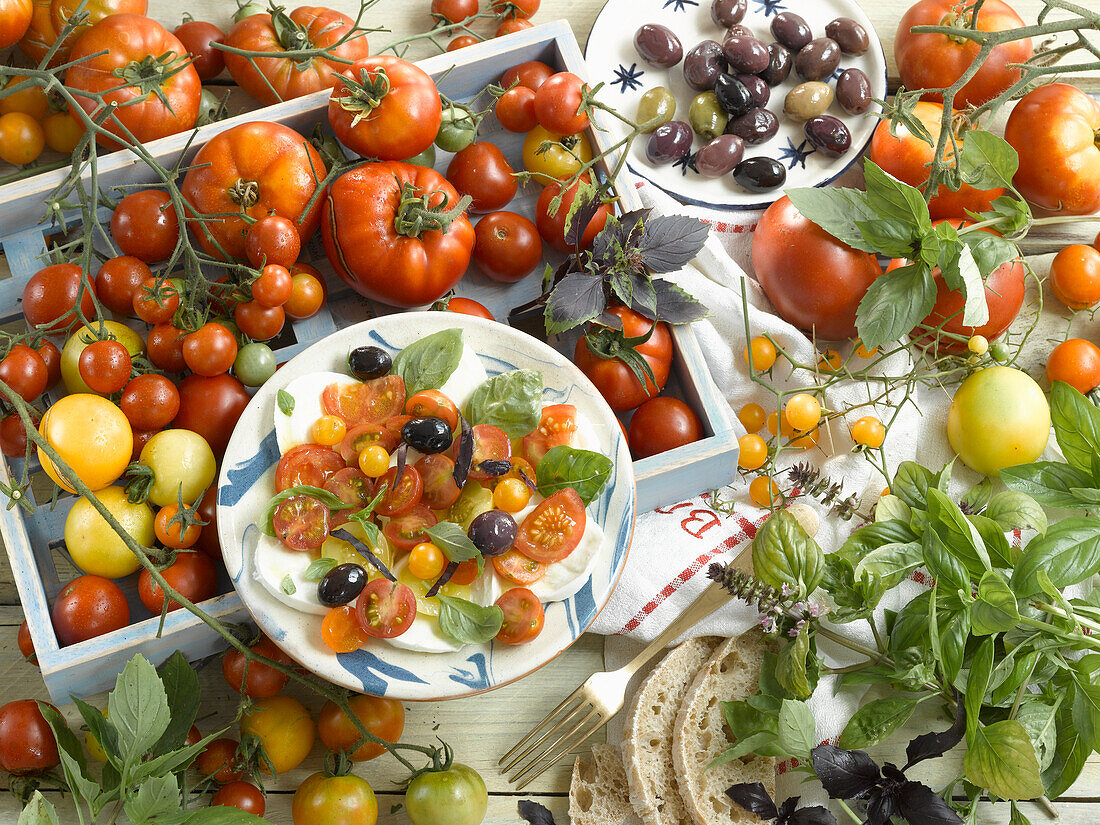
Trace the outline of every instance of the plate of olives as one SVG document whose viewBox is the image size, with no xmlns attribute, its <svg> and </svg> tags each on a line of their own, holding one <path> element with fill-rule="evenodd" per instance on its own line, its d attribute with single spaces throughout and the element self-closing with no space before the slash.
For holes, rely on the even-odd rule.
<svg viewBox="0 0 1100 825">
<path fill-rule="evenodd" d="M 821 186 L 833 181 L 861 156 L 877 125 L 878 101 L 887 95 L 885 54 L 872 25 L 855 0 L 608 0 L 593 25 L 586 52 L 590 83 L 605 82 L 603 100 L 644 128 L 626 159 L 630 171 L 685 204 L 723 210 L 765 209 L 787 188 Z M 603 118 L 599 123 L 617 138 L 626 137 L 627 126 L 613 118 Z"/>
</svg>

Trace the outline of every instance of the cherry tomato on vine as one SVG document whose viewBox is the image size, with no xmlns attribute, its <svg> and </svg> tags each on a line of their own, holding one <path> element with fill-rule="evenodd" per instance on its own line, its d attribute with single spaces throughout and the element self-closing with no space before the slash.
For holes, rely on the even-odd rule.
<svg viewBox="0 0 1100 825">
<path fill-rule="evenodd" d="M 563 189 L 559 183 L 549 183 L 539 196 L 536 208 L 536 224 L 540 234 L 545 242 L 558 251 L 568 255 L 576 250 L 566 242 L 566 219 L 582 183 L 587 181 L 587 175 L 564 192 L 558 211 L 551 216 L 550 211 L 552 202 Z M 610 205 L 601 204 L 583 232 L 576 248 L 582 251 L 590 247 L 595 237 L 604 227 L 610 212 Z"/>
<path fill-rule="evenodd" d="M 550 77 L 536 90 L 535 109 L 539 124 L 552 132 L 562 135 L 573 135 L 586 129 L 590 123 L 587 112 L 580 111 L 582 103 L 582 95 L 587 86 L 581 78 L 571 72 L 558 72 Z"/>
<path fill-rule="evenodd" d="M 0 362 L 0 378 L 25 401 L 32 402 L 45 391 L 49 380 L 49 371 L 41 355 L 35 350 L 24 344 L 14 344 L 8 353 Z"/>
<path fill-rule="evenodd" d="M 204 83 L 218 76 L 225 68 L 224 53 L 211 44 L 225 42 L 226 34 L 217 26 L 211 22 L 186 19 L 174 30 L 174 34 L 192 57 L 191 65 Z"/>
<path fill-rule="evenodd" d="M 271 768 L 261 760 L 261 770 L 268 774 L 272 768 L 280 776 L 301 764 L 312 748 L 316 738 L 316 726 L 308 711 L 300 701 L 284 694 L 258 699 L 243 716 L 240 724 L 242 736 L 255 736 L 260 740 Z"/>
<path fill-rule="evenodd" d="M 81 351 L 78 362 L 80 378 L 94 391 L 105 396 L 121 390 L 129 382 L 131 374 L 131 357 L 126 348 L 119 341 L 109 340 L 102 340 L 91 343 Z"/>
<path fill-rule="evenodd" d="M 301 250 L 301 240 L 297 225 L 291 220 L 280 215 L 268 215 L 256 221 L 249 226 L 245 239 L 245 249 L 248 260 L 255 267 L 265 267 L 269 265 L 277 265 L 283 268 L 289 267 L 296 262 Z"/>
<path fill-rule="evenodd" d="M 234 311 L 234 319 L 242 333 L 255 340 L 262 341 L 270 340 L 280 333 L 285 323 L 285 309 L 281 306 L 265 306 L 256 300 L 238 303 Z"/>
<path fill-rule="evenodd" d="M 261 385 L 273 375 L 277 368 L 276 361 L 273 351 L 267 344 L 259 342 L 252 342 L 240 348 L 233 365 L 233 373 L 245 386 L 256 387 Z"/>
<path fill-rule="evenodd" d="M 39 426 L 39 431 L 80 479 L 95 492 L 113 483 L 124 471 L 132 452 L 133 442 L 132 428 L 122 411 L 107 399 L 87 393 L 76 393 L 64 397 L 47 409 Z M 38 458 L 47 474 L 68 492 L 75 492 L 46 455 L 39 448 Z M 94 439 L 87 438 L 90 431 L 97 435 Z"/>
<path fill-rule="evenodd" d="M 127 600 L 120 587 L 111 580 L 95 575 L 83 575 L 68 583 L 61 591 L 55 600 L 51 611 L 52 623 L 60 645 L 65 646 L 87 640 L 122 628 L 129 624 L 130 616 Z"/>
<path fill-rule="evenodd" d="M 497 28 L 494 33 L 494 37 L 500 37 L 520 31 L 533 28 L 533 24 L 529 20 L 518 18 L 504 20 Z"/>
<path fill-rule="evenodd" d="M 766 418 L 765 411 L 761 405 L 754 403 L 749 403 L 744 405 L 738 413 L 739 420 L 749 433 L 755 433 L 764 425 Z"/>
<path fill-rule="evenodd" d="M 240 781 L 245 773 L 238 755 L 240 743 L 236 740 L 224 736 L 211 741 L 197 757 L 194 764 L 195 768 L 202 777 L 211 779 L 218 784 L 223 785 Z"/>
<path fill-rule="evenodd" d="M 628 427 L 628 439 L 633 455 L 640 459 L 700 440 L 704 437 L 703 425 L 695 411 L 680 399 L 662 396 L 645 402 L 635 410 Z"/>
<path fill-rule="evenodd" d="M 581 166 L 592 159 L 592 150 L 590 142 L 585 134 L 563 135 L 549 130 L 538 124 L 529 131 L 523 142 L 522 156 L 525 170 L 531 173 L 535 181 L 543 185 L 557 181 L 566 181 L 581 170 Z M 544 144 L 549 144 L 544 151 Z"/>
<path fill-rule="evenodd" d="M 109 259 L 102 264 L 95 278 L 95 292 L 104 305 L 112 311 L 121 315 L 130 315 L 134 313 L 134 299 L 147 280 L 153 279 L 153 275 L 148 265 L 139 258 L 129 255 L 121 255 Z"/>
<path fill-rule="evenodd" d="M 42 125 L 46 144 L 51 150 L 64 154 L 71 154 L 75 149 L 85 133 L 85 125 L 69 112 L 53 112 L 42 121 Z"/>
<path fill-rule="evenodd" d="M 478 13 L 479 9 L 479 0 L 431 0 L 431 14 L 442 21 L 449 23 L 458 23 Z"/>
<path fill-rule="evenodd" d="M 56 738 L 41 712 L 36 701 L 29 699 L 11 701 L 0 707 L 0 769 L 17 776 L 40 774 L 58 765 L 60 760 Z"/>
<path fill-rule="evenodd" d="M 286 317 L 292 320 L 303 320 L 316 314 L 324 304 L 327 292 L 325 286 L 323 277 L 319 271 L 309 265 L 297 264 L 289 268 L 292 275 L 292 284 L 291 295 L 283 306 Z"/>
<path fill-rule="evenodd" d="M 175 208 L 168 194 L 162 191 L 150 189 L 134 192 L 124 197 L 113 212 L 111 220 L 111 234 L 114 241 L 124 254 L 131 255 L 147 263 L 155 263 L 166 259 L 171 255 L 179 240 L 180 227 Z"/>
<path fill-rule="evenodd" d="M 171 523 L 180 511 L 178 505 L 167 505 L 160 508 L 155 518 L 154 527 L 157 540 L 166 547 L 174 549 L 186 549 L 192 547 L 197 541 L 201 533 L 201 526 L 193 524 L 185 527 L 181 522 Z M 168 583 L 173 586 L 172 581 Z"/>
<path fill-rule="evenodd" d="M 222 324 L 215 322 L 208 322 L 198 330 L 187 335 L 183 345 L 183 356 L 188 368 L 198 375 L 209 377 L 227 372 L 232 366 L 238 351 L 237 343 L 229 329 Z"/>
<path fill-rule="evenodd" d="M 446 178 L 461 195 L 470 195 L 473 199 L 469 207 L 470 211 L 477 213 L 492 212 L 508 204 L 516 194 L 518 185 L 511 166 L 498 147 L 487 141 L 480 141 L 471 144 L 455 154 L 447 168 Z"/>
<path fill-rule="evenodd" d="M 18 112 L 26 114 L 36 121 L 41 121 L 47 116 L 50 106 L 44 87 L 37 85 L 32 85 L 20 91 L 9 93 L 0 98 L 0 115 L 4 115 L 14 112 Z M 4 87 L 5 90 L 12 88 L 28 80 L 27 75 L 12 75 Z M 6 8 L 0 10 L 4 15 L 8 13 Z"/>
<path fill-rule="evenodd" d="M 538 123 L 534 106 L 535 92 L 524 86 L 518 86 L 505 92 L 497 101 L 494 108 L 495 113 L 502 126 L 509 131 L 516 133 L 524 134 L 532 130 Z"/>
<path fill-rule="evenodd" d="M 349 698 L 349 705 L 353 715 L 375 736 L 390 743 L 398 743 L 404 729 L 405 711 L 400 701 L 368 695 L 354 695 Z M 318 731 L 320 738 L 327 749 L 335 753 L 352 749 L 361 740 L 361 734 L 354 721 L 338 706 L 329 699 L 322 708 L 318 720 Z M 382 746 L 371 742 L 365 742 L 349 754 L 353 762 L 372 760 L 386 751 Z"/>
<path fill-rule="evenodd" d="M 879 419 L 873 416 L 863 416 L 853 424 L 852 431 L 853 440 L 858 444 L 874 448 L 880 447 L 885 439 L 886 431 L 885 427 Z"/>
<path fill-rule="evenodd" d="M 182 372 L 187 366 L 183 356 L 183 346 L 186 335 L 182 330 L 167 323 L 153 325 L 147 336 L 147 352 L 150 362 L 159 369 L 173 373 Z"/>
<path fill-rule="evenodd" d="M 1052 261 L 1049 274 L 1051 287 L 1056 297 L 1067 307 L 1077 310 L 1086 309 L 1100 302 L 1100 251 L 1093 247 L 1080 244 L 1073 244 L 1062 249 Z"/>
<path fill-rule="evenodd" d="M 52 333 L 70 331 L 83 323 L 77 311 L 77 304 L 79 300 L 79 313 L 89 320 L 95 318 L 94 283 L 85 283 L 81 267 L 72 263 L 63 263 L 45 267 L 31 276 L 23 290 L 21 307 L 28 324 L 33 328 L 42 327 Z"/>
<path fill-rule="evenodd" d="M 446 52 L 451 52 L 474 45 L 481 42 L 478 38 L 471 35 L 461 35 L 452 39 L 448 44 L 446 48 Z"/>
<path fill-rule="evenodd" d="M 32 0 L 10 0 L 2 4 L 4 14 L 0 20 L 0 49 L 8 48 L 25 37 L 37 10 Z"/>
<path fill-rule="evenodd" d="M 206 554 L 197 552 L 179 552 L 174 563 L 161 572 L 167 584 L 185 598 L 196 604 L 211 598 L 217 594 L 217 568 L 213 560 Z M 154 615 L 160 614 L 167 596 L 158 583 L 154 582 L 148 570 L 142 570 L 139 578 L 138 593 L 144 606 Z M 158 539 L 178 537 L 178 526 L 168 526 L 158 513 L 157 528 L 163 527 L 166 531 L 157 530 Z M 167 610 L 171 612 L 183 606 L 178 602 L 169 599 Z M 186 539 L 192 541 L 197 540 L 197 534 Z M 161 512 L 175 506 L 170 505 Z"/>
<path fill-rule="evenodd" d="M 180 407 L 180 395 L 176 385 L 164 376 L 152 372 L 134 377 L 125 385 L 120 402 L 120 407 L 134 428 L 140 430 L 157 430 L 168 426 L 176 416 Z"/>
<path fill-rule="evenodd" d="M 132 303 L 133 313 L 142 320 L 152 325 L 161 324 L 170 322 L 175 312 L 180 306 L 181 298 L 176 285 L 171 281 L 154 276 L 146 279 L 134 295 Z"/>
<path fill-rule="evenodd" d="M 807 393 L 800 393 L 791 397 L 787 402 L 784 408 L 784 417 L 794 430 L 805 432 L 816 427 L 821 417 L 821 405 L 816 397 Z"/>
<path fill-rule="evenodd" d="M 478 317 L 490 320 L 496 320 L 491 312 L 482 304 L 472 299 L 452 295 L 441 299 L 433 304 L 431 310 L 446 311 Z"/>
<path fill-rule="evenodd" d="M 516 587 L 506 591 L 496 600 L 495 605 L 501 608 L 503 615 L 503 623 L 495 638 L 502 643 L 514 645 L 533 641 L 541 632 L 545 622 L 545 613 L 542 604 L 532 591 L 522 587 Z"/>
<path fill-rule="evenodd" d="M 506 11 L 511 16 L 523 19 L 532 17 L 538 10 L 541 4 L 541 0 L 491 0 L 490 6 L 492 11 L 499 13 Z"/>
<path fill-rule="evenodd" d="M 264 815 L 266 807 L 265 797 L 262 791 L 250 782 L 234 781 L 223 785 L 213 796 L 211 800 L 211 806 L 222 806 L 233 807 L 260 817 Z"/>
<path fill-rule="evenodd" d="M 651 321 L 632 309 L 619 305 L 607 307 L 608 313 L 621 319 L 622 331 L 594 324 L 587 335 L 578 340 L 574 353 L 574 363 L 593 382 L 611 408 L 617 412 L 633 409 L 662 391 L 668 380 L 673 354 L 671 334 L 667 323 Z M 643 337 L 652 330 L 648 341 L 631 346 L 625 339 Z M 639 362 L 644 360 L 654 375 L 651 379 Z M 636 376 L 635 370 L 642 374 L 642 381 Z"/>
<path fill-rule="evenodd" d="M 1054 348 L 1047 360 L 1046 371 L 1049 382 L 1063 381 L 1085 395 L 1100 385 L 1100 348 L 1090 341 L 1078 338 L 1074 338 L 1063 342 Z"/>
<path fill-rule="evenodd" d="M 754 479 L 749 486 L 749 491 L 751 500 L 760 507 L 765 508 L 771 507 L 774 503 L 781 500 L 782 496 L 780 489 L 770 477 L 766 476 L 761 476 Z"/>
<path fill-rule="evenodd" d="M 13 165 L 23 166 L 34 162 L 45 149 L 45 135 L 40 123 L 31 116 L 23 112 L 11 112 L 0 117 L 0 159 Z"/>
<path fill-rule="evenodd" d="M 0 419 L 0 451 L 7 457 L 20 458 L 25 457 L 28 439 L 25 428 L 19 416 L 13 413 Z"/>
<path fill-rule="evenodd" d="M 495 281 L 506 283 L 517 282 L 536 269 L 542 261 L 543 245 L 536 225 L 524 216 L 508 211 L 496 211 L 486 215 L 476 224 L 473 256 L 485 274 Z"/>
<path fill-rule="evenodd" d="M 457 762 L 452 764 L 448 770 L 423 773 L 410 782 L 405 794 L 405 808 L 412 825 L 479 825 L 485 820 L 488 804 L 487 789 L 481 776 L 472 768 Z"/>
<path fill-rule="evenodd" d="M 229 686 L 238 693 L 254 699 L 274 696 L 280 692 L 290 677 L 267 664 L 257 661 L 248 662 L 247 676 L 245 670 L 246 660 L 244 654 L 231 647 L 223 656 L 222 673 Z M 249 648 L 252 652 L 289 666 L 294 663 L 269 638 L 263 637 Z"/>
<path fill-rule="evenodd" d="M 28 622 L 24 619 L 19 628 L 17 636 L 17 645 L 21 653 L 29 664 L 38 665 L 37 657 L 30 632 Z"/>
<path fill-rule="evenodd" d="M 334 776 L 323 772 L 316 772 L 303 781 L 293 795 L 291 811 L 295 825 L 328 825 L 332 823 L 353 823 L 357 825 L 374 825 L 377 821 L 377 801 L 371 787 L 367 781 L 354 774 Z"/>
<path fill-rule="evenodd" d="M 738 441 L 739 446 L 738 467 L 747 470 L 754 470 L 760 468 L 766 461 L 768 452 L 766 443 L 762 437 L 754 433 L 750 433 L 740 437 Z"/>
</svg>

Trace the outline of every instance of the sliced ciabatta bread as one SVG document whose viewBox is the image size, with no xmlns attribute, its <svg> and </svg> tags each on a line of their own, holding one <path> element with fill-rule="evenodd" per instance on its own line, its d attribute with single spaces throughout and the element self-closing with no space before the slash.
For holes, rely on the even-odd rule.
<svg viewBox="0 0 1100 825">
<path fill-rule="evenodd" d="M 590 760 L 576 759 L 571 778 L 569 801 L 569 818 L 571 825 L 640 825 L 640 821 L 635 814 L 630 802 L 621 753 L 617 746 L 609 744 L 594 745 Z"/>
<path fill-rule="evenodd" d="M 669 652 L 637 689 L 629 703 L 621 747 L 632 807 L 646 825 L 685 825 L 690 821 L 679 792 L 673 760 L 673 728 L 681 702 L 698 669 L 706 663 L 722 638 L 710 636 L 688 640 Z"/>
<path fill-rule="evenodd" d="M 697 825 L 756 825 L 764 821 L 734 804 L 724 792 L 732 785 L 745 782 L 761 782 L 774 795 L 774 758 L 751 755 L 708 769 L 711 762 L 731 745 L 720 702 L 741 699 L 758 692 L 760 673 L 766 649 L 762 630 L 753 629 L 718 646 L 708 661 L 698 672 L 683 698 L 674 727 L 673 760 L 683 803 L 687 811 L 684 822 Z"/>
</svg>

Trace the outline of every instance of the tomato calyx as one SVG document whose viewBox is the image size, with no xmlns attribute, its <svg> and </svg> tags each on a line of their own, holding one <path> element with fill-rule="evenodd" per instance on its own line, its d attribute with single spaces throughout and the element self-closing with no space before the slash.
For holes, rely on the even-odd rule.
<svg viewBox="0 0 1100 825">
<path fill-rule="evenodd" d="M 270 9 L 271 22 L 279 43 L 284 50 L 289 52 L 308 50 L 315 48 L 308 35 L 306 28 L 295 22 L 285 11 L 281 6 L 272 5 Z M 307 56 L 293 59 L 299 72 L 309 70 L 314 58 Z"/>
<path fill-rule="evenodd" d="M 128 499 L 131 504 L 139 504 L 145 502 L 155 481 L 154 470 L 149 466 L 139 461 L 135 461 L 128 465 L 122 476 L 126 483 L 124 488 Z"/>
<path fill-rule="evenodd" d="M 435 206 L 430 203 L 435 193 L 426 193 L 411 182 L 401 183 L 400 200 L 394 219 L 394 228 L 397 233 L 406 237 L 419 238 L 424 232 L 437 231 L 445 233 L 453 222 L 463 215 L 472 200 L 472 196 L 466 195 L 462 196 L 452 209 L 448 210 L 449 198 L 445 192 L 438 192 L 443 199 Z"/>
<path fill-rule="evenodd" d="M 164 105 L 172 107 L 162 87 L 169 79 L 192 64 L 189 55 L 179 55 L 169 52 L 163 55 L 147 55 L 139 61 L 132 61 L 125 66 L 116 69 L 111 73 L 129 85 L 140 90 L 142 95 L 155 94 Z"/>
<path fill-rule="evenodd" d="M 656 387 L 658 383 L 652 368 L 647 359 L 636 349 L 648 342 L 657 328 L 656 320 L 642 336 L 627 337 L 623 330 L 609 327 L 592 328 L 585 336 L 585 344 L 589 352 L 596 357 L 603 360 L 619 359 L 627 366 L 643 388 Z"/>
<path fill-rule="evenodd" d="M 227 191 L 227 194 L 231 201 L 241 207 L 243 212 L 258 204 L 260 195 L 259 190 L 259 185 L 257 181 L 247 181 L 239 177 Z"/>
<path fill-rule="evenodd" d="M 332 99 L 343 109 L 354 114 L 351 126 L 353 127 L 369 115 L 380 105 L 391 90 L 391 82 L 384 66 L 372 71 L 366 68 L 361 69 L 359 80 L 342 74 L 337 78 L 348 90 L 348 95 Z"/>
</svg>

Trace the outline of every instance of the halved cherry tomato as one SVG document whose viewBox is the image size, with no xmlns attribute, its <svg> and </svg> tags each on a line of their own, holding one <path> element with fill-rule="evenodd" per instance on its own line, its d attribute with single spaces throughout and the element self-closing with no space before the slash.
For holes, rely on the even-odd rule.
<svg viewBox="0 0 1100 825">
<path fill-rule="evenodd" d="M 345 385 L 333 384 L 326 387 L 322 394 L 322 404 L 327 413 L 341 417 L 348 424 L 349 428 L 359 424 L 381 422 L 400 413 L 404 409 L 405 399 L 405 389 L 403 380 L 399 376 L 389 375 L 381 378 L 369 380 L 360 384 Z"/>
<path fill-rule="evenodd" d="M 438 520 L 436 516 L 426 504 L 419 504 L 410 511 L 402 515 L 389 520 L 383 529 L 384 536 L 397 548 L 401 550 L 410 550 L 418 544 L 430 540 L 425 531 L 436 524 Z"/>
<path fill-rule="evenodd" d="M 359 649 L 367 642 L 369 637 L 365 634 L 358 621 L 356 610 L 353 605 L 347 604 L 332 609 L 327 613 L 322 621 L 322 637 L 326 645 L 336 653 L 349 653 Z"/>
<path fill-rule="evenodd" d="M 529 558 L 515 549 L 511 549 L 502 555 L 493 557 L 491 560 L 496 571 L 501 577 L 516 584 L 525 585 L 531 584 L 545 576 L 548 569 L 547 565 Z"/>
<path fill-rule="evenodd" d="M 577 411 L 575 406 L 567 404 L 544 406 L 538 427 L 531 433 L 523 437 L 523 448 L 524 456 L 535 468 L 546 453 L 555 446 L 572 446 L 577 430 Z"/>
<path fill-rule="evenodd" d="M 355 605 L 357 619 L 362 630 L 369 636 L 376 638 L 391 638 L 401 635 L 410 628 L 416 616 L 416 599 L 414 593 L 408 586 L 381 578 L 376 578 L 368 583 L 358 598 Z"/>
<path fill-rule="evenodd" d="M 424 456 L 414 464 L 422 479 L 424 487 L 421 501 L 433 510 L 440 510 L 450 507 L 458 498 L 461 491 L 453 479 L 454 463 L 450 458 L 438 453 Z"/>
<path fill-rule="evenodd" d="M 480 462 L 488 460 L 507 460 L 511 458 L 511 444 L 506 432 L 492 425 L 478 425 L 473 427 L 474 445 L 472 464 L 468 475 L 469 479 L 477 481 L 485 481 L 495 477 L 490 474 L 476 469 Z M 458 450 L 457 440 L 454 449 Z"/>
<path fill-rule="evenodd" d="M 530 559 L 548 564 L 563 560 L 577 547 L 585 531 L 586 517 L 583 501 L 574 489 L 566 488 L 555 493 L 538 505 L 527 517 L 520 526 L 514 548 Z"/>
<path fill-rule="evenodd" d="M 503 610 L 504 617 L 503 624 L 495 639 L 506 644 L 520 644 L 531 641 L 541 633 L 545 620 L 545 614 L 542 604 L 533 592 L 523 587 L 518 587 L 506 591 L 494 603 Z"/>
<path fill-rule="evenodd" d="M 345 462 L 336 451 L 329 447 L 312 444 L 304 444 L 293 448 L 282 456 L 278 464 L 276 474 L 276 491 L 280 492 L 294 486 L 304 485 L 323 487 L 326 481 L 337 472 L 345 467 Z"/>
<path fill-rule="evenodd" d="M 373 481 L 369 478 L 357 467 L 347 467 L 338 471 L 326 480 L 324 484 L 324 489 L 335 494 L 343 503 L 353 505 L 349 509 L 337 511 L 331 514 L 331 525 L 335 527 L 348 521 L 348 515 L 366 506 L 374 496 L 375 490 Z"/>
<path fill-rule="evenodd" d="M 458 429 L 458 409 L 454 402 L 439 390 L 431 389 L 416 393 L 407 400 L 405 406 L 405 412 L 413 418 L 432 417 L 440 418 L 447 422 L 453 432 Z"/>
<path fill-rule="evenodd" d="M 459 563 L 455 571 L 449 579 L 449 583 L 457 585 L 470 585 L 477 579 L 479 572 L 477 561 L 472 559 Z"/>
<path fill-rule="evenodd" d="M 395 487 L 394 483 L 397 468 L 393 467 L 383 476 L 380 483 L 387 485 L 387 491 L 385 495 L 377 506 L 375 512 L 379 515 L 391 518 L 402 515 L 412 510 L 420 501 L 423 490 L 423 483 L 419 472 L 412 466 L 405 466 L 399 483 Z"/>
<path fill-rule="evenodd" d="M 344 439 L 336 448 L 345 461 L 350 465 L 356 462 L 360 453 L 369 446 L 381 446 L 388 453 L 392 453 L 399 443 L 400 437 L 400 427 L 396 431 L 384 423 L 367 423 L 350 428 Z"/>
<path fill-rule="evenodd" d="M 276 537 L 288 547 L 295 550 L 311 550 L 320 547 L 330 532 L 330 511 L 325 504 L 309 496 L 293 496 L 279 504 L 274 512 L 273 525 Z"/>
</svg>

